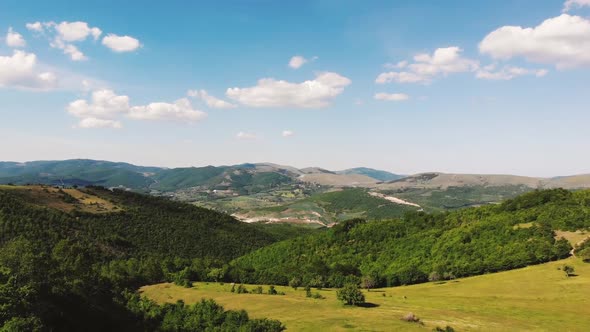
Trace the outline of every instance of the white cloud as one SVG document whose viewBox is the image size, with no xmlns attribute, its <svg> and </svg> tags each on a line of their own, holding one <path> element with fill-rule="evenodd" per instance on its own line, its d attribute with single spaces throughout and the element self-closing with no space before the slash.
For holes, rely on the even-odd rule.
<svg viewBox="0 0 590 332">
<path fill-rule="evenodd" d="M 388 93 L 377 93 L 374 95 L 374 99 L 378 100 L 391 101 L 404 101 L 409 99 L 410 98 L 407 94 L 401 93 L 394 93 L 392 94 Z"/>
<path fill-rule="evenodd" d="M 27 53 L 23 51 L 15 50 L 12 56 L 0 56 L 0 87 L 12 87 L 30 89 L 46 90 L 56 87 L 57 80 L 56 75 L 50 72 L 41 72 L 37 67 L 37 58 L 35 54 L 31 53 Z"/>
<path fill-rule="evenodd" d="M 122 128 L 122 124 L 118 121 L 113 120 L 109 120 L 94 118 L 85 118 L 81 120 L 80 120 L 78 124 L 74 127 L 77 128 L 85 128 L 83 129 L 92 128 L 111 128 L 118 129 Z"/>
<path fill-rule="evenodd" d="M 147 120 L 158 120 L 162 119 L 182 121 L 195 122 L 205 119 L 208 115 L 206 113 L 198 110 L 194 110 L 189 100 L 185 98 L 182 98 L 173 103 L 158 102 L 149 104 L 145 106 L 135 106 L 130 109 L 129 117 L 134 119 Z"/>
<path fill-rule="evenodd" d="M 295 135 L 295 133 L 291 130 L 284 130 L 282 133 L 282 137 L 291 137 Z"/>
<path fill-rule="evenodd" d="M 114 51 L 119 53 L 124 52 L 129 52 L 133 51 L 137 49 L 141 46 L 139 40 L 135 38 L 128 36 L 120 36 L 113 34 L 109 34 L 102 39 L 102 44 Z"/>
<path fill-rule="evenodd" d="M 104 90 L 97 90 L 92 93 L 90 102 L 83 99 L 76 100 L 70 103 L 67 109 L 69 113 L 79 118 L 113 119 L 120 115 L 129 113 L 130 108 L 129 101 L 129 97 L 116 95 L 114 91 L 106 89 Z"/>
<path fill-rule="evenodd" d="M 26 24 L 26 28 L 31 31 L 41 33 L 44 31 L 44 27 L 42 23 L 40 22 L 36 22 L 32 23 L 28 23 Z"/>
<path fill-rule="evenodd" d="M 68 113 L 76 117 L 81 119 L 77 127 L 80 128 L 102 128 L 106 127 L 121 128 L 121 124 L 117 119 L 123 116 L 133 119 L 140 120 L 169 120 L 182 121 L 191 123 L 206 119 L 207 113 L 192 108 L 189 100 L 185 98 L 180 99 L 173 103 L 159 102 L 151 103 L 147 105 L 131 106 L 129 97 L 124 95 L 118 95 L 113 91 L 108 89 L 98 90 L 93 92 L 89 101 L 82 99 L 71 102 L 67 108 Z"/>
<path fill-rule="evenodd" d="M 102 33 L 102 32 L 99 28 L 95 27 L 89 27 L 88 23 L 79 21 L 75 22 L 65 22 L 66 21 L 54 25 L 55 29 L 58 34 L 58 38 L 66 42 L 73 42 L 82 41 L 86 40 L 88 36 L 92 36 L 96 41 Z"/>
<path fill-rule="evenodd" d="M 414 62 L 410 64 L 403 61 L 394 66 L 398 68 L 403 68 L 406 70 L 399 72 L 389 72 L 381 73 L 376 79 L 376 83 L 382 84 L 394 81 L 400 83 L 428 83 L 438 76 L 445 76 L 452 73 L 471 72 L 476 70 L 480 64 L 477 61 L 466 58 L 461 55 L 462 51 L 459 47 L 453 46 L 454 47 L 439 48 L 434 51 L 432 55 L 424 53 L 418 54 L 413 58 Z"/>
<path fill-rule="evenodd" d="M 245 132 L 241 131 L 236 134 L 236 138 L 240 140 L 253 140 L 257 138 L 257 135 L 253 133 Z"/>
<path fill-rule="evenodd" d="M 246 106 L 253 107 L 284 107 L 307 108 L 319 108 L 329 106 L 332 100 L 343 92 L 345 87 L 351 84 L 351 80 L 336 73 L 327 72 L 317 74 L 315 79 L 302 82 L 303 83 L 293 83 L 282 80 L 276 80 L 272 78 L 268 78 L 260 79 L 256 86 L 245 88 L 231 88 L 227 89 L 226 94 L 228 97 Z"/>
<path fill-rule="evenodd" d="M 17 32 L 14 31 L 12 27 L 9 27 L 8 31 L 5 38 L 6 45 L 13 48 L 22 48 L 26 46 L 26 43 L 22 35 Z"/>
<path fill-rule="evenodd" d="M 590 66 L 590 20 L 577 16 L 571 16 L 566 13 L 559 16 L 548 19 L 536 27 L 528 28 L 517 26 L 503 26 L 487 35 L 478 46 L 481 53 L 487 54 L 496 59 L 506 60 L 516 57 L 522 57 L 532 62 L 547 64 L 552 64 L 561 69 L 575 67 Z"/>
<path fill-rule="evenodd" d="M 55 46 L 58 48 L 62 49 L 64 53 L 65 54 L 69 55 L 72 60 L 75 61 L 82 61 L 87 60 L 87 58 L 75 45 L 69 44 L 60 44 L 60 46 Z"/>
<path fill-rule="evenodd" d="M 564 4 L 564 6 L 562 12 L 568 12 L 575 8 L 580 8 L 586 6 L 590 7 L 590 0 L 567 0 Z"/>
<path fill-rule="evenodd" d="M 528 69 L 519 67 L 509 66 L 505 66 L 497 71 L 496 65 L 492 64 L 492 65 L 485 66 L 479 69 L 476 74 L 476 77 L 481 79 L 496 80 L 510 80 L 519 76 L 532 75 L 537 77 L 541 77 L 545 76 L 549 72 L 545 69 Z"/>
<path fill-rule="evenodd" d="M 294 69 L 298 69 L 308 62 L 309 61 L 302 56 L 296 55 L 291 58 L 288 65 L 289 65 L 290 68 Z"/>
<path fill-rule="evenodd" d="M 206 90 L 189 90 L 187 93 L 188 96 L 201 99 L 205 102 L 208 107 L 218 109 L 226 109 L 235 108 L 236 105 L 220 99 L 208 94 Z"/>
<path fill-rule="evenodd" d="M 406 60 L 393 64 L 395 63 L 388 63 L 384 64 L 384 67 L 390 69 L 399 69 L 404 68 L 408 65 L 408 61 L 404 61 Z"/>
<path fill-rule="evenodd" d="M 430 77 L 425 76 L 410 72 L 386 72 L 380 74 L 376 79 L 376 83 L 382 84 L 392 82 L 394 81 L 398 83 L 427 83 L 431 81 Z"/>
<path fill-rule="evenodd" d="M 28 30 L 35 32 L 40 35 L 45 36 L 49 39 L 51 47 L 60 49 L 74 61 L 80 61 L 87 60 L 87 57 L 75 44 L 86 40 L 90 38 L 97 41 L 102 34 L 102 30 L 97 27 L 90 27 L 88 23 L 79 21 L 73 22 L 69 22 L 65 21 L 60 23 L 50 22 L 41 22 L 27 23 L 26 26 Z M 118 53 L 133 51 L 142 46 L 138 40 L 129 36 L 120 36 L 111 33 L 103 38 L 102 43 L 105 46 Z"/>
</svg>

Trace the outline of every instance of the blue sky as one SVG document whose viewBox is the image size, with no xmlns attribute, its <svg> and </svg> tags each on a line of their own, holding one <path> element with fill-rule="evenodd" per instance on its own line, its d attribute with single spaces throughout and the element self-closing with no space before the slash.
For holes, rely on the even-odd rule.
<svg viewBox="0 0 590 332">
<path fill-rule="evenodd" d="M 428 171 L 472 173 L 506 173 L 539 176 L 590 173 L 590 114 L 588 107 L 590 52 L 590 0 L 526 1 L 225 1 L 206 2 L 169 1 L 160 4 L 143 1 L 103 1 L 99 3 L 56 1 L 47 2 L 1 1 L 0 12 L 0 159 L 19 161 L 46 159 L 93 158 L 171 167 L 231 164 L 264 161 L 303 167 L 318 166 L 333 169 L 366 166 L 407 174 Z"/>
</svg>

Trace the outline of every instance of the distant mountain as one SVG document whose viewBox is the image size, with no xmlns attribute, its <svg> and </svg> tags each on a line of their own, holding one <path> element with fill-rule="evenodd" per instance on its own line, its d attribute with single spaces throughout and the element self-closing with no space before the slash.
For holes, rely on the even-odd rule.
<svg viewBox="0 0 590 332">
<path fill-rule="evenodd" d="M 508 175 L 468 174 L 452 174 L 433 172 L 431 173 L 422 173 L 391 181 L 378 185 L 379 189 L 395 189 L 399 190 L 404 189 L 446 189 L 452 187 L 473 187 L 477 186 L 488 187 L 517 186 L 522 186 L 533 189 L 552 188 L 562 187 L 568 189 L 590 188 L 590 175 L 579 175 L 548 178 L 532 177 Z"/>
<path fill-rule="evenodd" d="M 196 190 L 202 193 L 215 190 L 224 192 L 226 196 L 249 195 L 265 191 L 276 190 L 287 185 L 296 185 L 332 187 L 362 187 L 380 191 L 396 191 L 412 189 L 443 189 L 465 187 L 497 187 L 514 186 L 533 189 L 562 187 L 567 189 L 590 188 L 590 174 L 550 178 L 543 178 L 507 175 L 453 174 L 434 172 L 405 176 L 365 167 L 353 168 L 337 172 L 317 167 L 299 168 L 268 163 L 246 163 L 237 165 L 176 168 L 146 167 L 125 163 L 83 159 L 59 161 L 35 161 L 23 163 L 13 162 L 0 162 L 0 184 L 12 183 L 17 184 L 33 183 L 54 185 L 79 186 L 97 185 L 108 187 L 121 187 L 142 191 L 175 192 L 182 190 Z"/>
<path fill-rule="evenodd" d="M 140 188 L 147 187 L 155 181 L 149 177 L 154 174 L 163 170 L 164 168 L 136 166 L 132 164 L 82 159 L 74 159 L 76 160 L 54 161 L 35 161 L 22 163 L 10 162 L 0 162 L 0 183 L 13 183 L 17 184 L 34 183 L 38 183 L 54 185 L 78 185 L 82 186 L 93 185 L 97 185 L 109 187 L 118 186 L 122 186 L 130 188 Z"/>
<path fill-rule="evenodd" d="M 379 181 L 385 182 L 400 179 L 405 177 L 404 175 L 400 175 L 392 173 L 385 171 L 375 169 L 363 167 L 359 167 L 357 168 L 353 168 L 340 171 L 336 172 L 338 174 L 342 174 L 346 175 L 353 174 L 364 175 L 370 177 Z"/>
</svg>

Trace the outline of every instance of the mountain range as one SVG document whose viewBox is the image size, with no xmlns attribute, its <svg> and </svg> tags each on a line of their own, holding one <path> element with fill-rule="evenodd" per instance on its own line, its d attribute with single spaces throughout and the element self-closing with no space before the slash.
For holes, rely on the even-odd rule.
<svg viewBox="0 0 590 332">
<path fill-rule="evenodd" d="M 385 190 L 415 188 L 442 188 L 472 186 L 499 186 L 514 185 L 532 188 L 549 188 L 562 187 L 570 189 L 590 187 L 590 174 L 544 178 L 509 175 L 451 174 L 436 172 L 424 173 L 407 176 L 370 168 L 362 167 L 338 171 L 333 171 L 317 167 L 299 168 L 268 163 L 250 163 L 228 166 L 213 166 L 178 168 L 149 167 L 133 165 L 128 163 L 83 159 L 58 161 L 0 162 L 0 183 L 12 183 L 16 184 L 37 183 L 56 185 L 99 185 L 107 187 L 122 187 L 138 190 L 146 189 L 164 191 L 172 191 L 200 186 L 221 189 L 234 188 L 265 189 L 270 186 L 295 182 L 314 183 L 319 185 L 341 187 L 351 186 L 383 189 Z"/>
</svg>

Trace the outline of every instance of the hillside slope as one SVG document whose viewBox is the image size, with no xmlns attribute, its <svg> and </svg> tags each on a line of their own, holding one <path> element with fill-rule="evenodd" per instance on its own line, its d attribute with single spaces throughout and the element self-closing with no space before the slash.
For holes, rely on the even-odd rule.
<svg viewBox="0 0 590 332">
<path fill-rule="evenodd" d="M 590 225 L 590 190 L 571 192 L 559 189 L 528 193 L 494 206 L 487 206 L 437 214 L 411 213 L 398 220 L 367 222 L 360 220 L 350 220 L 334 226 L 331 230 L 306 237 L 280 242 L 253 252 L 234 261 L 231 276 L 234 280 L 249 283 L 286 284 L 294 278 L 300 278 L 306 284 L 339 287 L 347 280 L 368 276 L 381 286 L 391 286 L 424 282 L 429 279 L 445 279 L 506 270 L 549 261 L 569 256 L 570 246 L 566 240 L 555 240 L 554 230 L 567 230 L 588 229 Z"/>
</svg>

